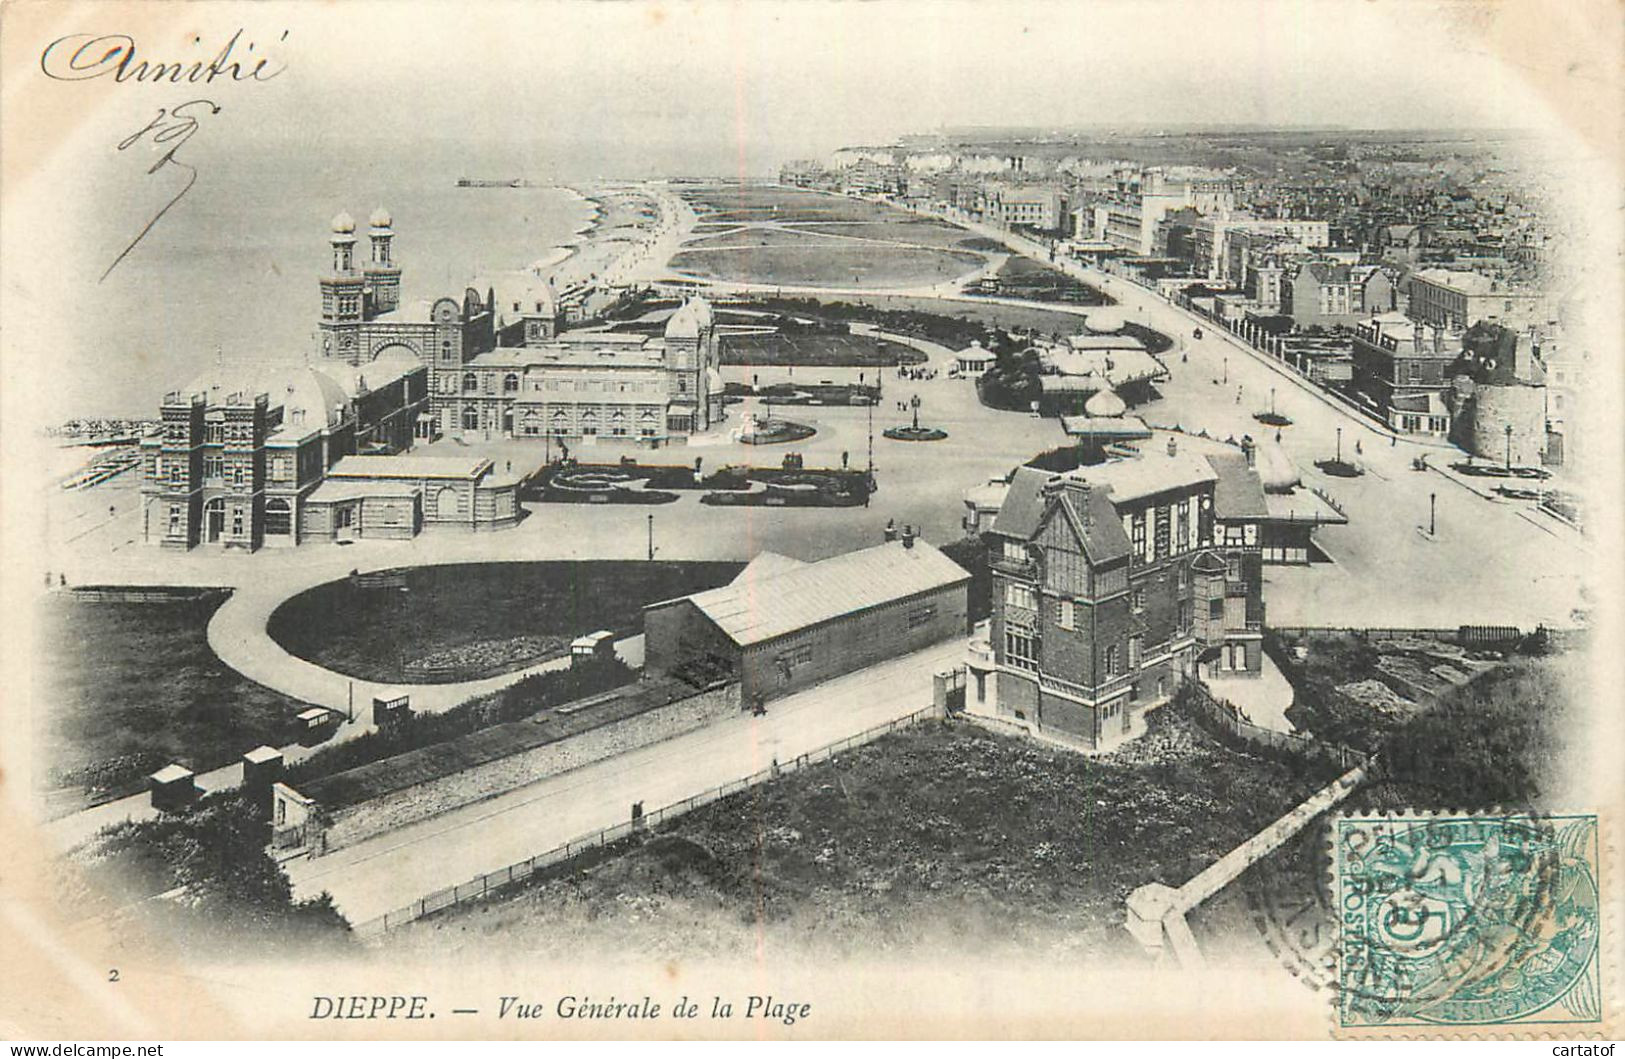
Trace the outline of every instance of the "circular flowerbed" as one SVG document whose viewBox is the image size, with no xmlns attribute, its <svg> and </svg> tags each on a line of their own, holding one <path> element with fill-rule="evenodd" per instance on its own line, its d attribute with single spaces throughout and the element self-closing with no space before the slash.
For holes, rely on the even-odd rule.
<svg viewBox="0 0 1625 1059">
<path fill-rule="evenodd" d="M 816 428 L 786 419 L 759 420 L 755 429 L 748 433 L 742 433 L 737 437 L 741 443 L 755 445 L 786 443 L 805 439 L 816 434 Z"/>
<path fill-rule="evenodd" d="M 1549 472 L 1539 468 L 1527 467 L 1513 467 L 1509 469 L 1503 465 L 1487 464 L 1473 464 L 1459 462 L 1451 464 L 1452 468 L 1460 473 L 1475 477 L 1512 478 L 1535 480 L 1543 480 L 1551 476 Z"/>
<path fill-rule="evenodd" d="M 1316 461 L 1315 466 L 1324 473 L 1332 477 L 1351 478 L 1362 476 L 1365 472 L 1363 468 L 1353 463 L 1336 459 Z"/>
<path fill-rule="evenodd" d="M 1255 413 L 1254 417 L 1258 422 L 1275 427 L 1283 427 L 1291 425 L 1293 421 L 1288 417 L 1275 412 L 1265 412 L 1261 413 Z"/>
<path fill-rule="evenodd" d="M 890 428 L 883 431 L 884 437 L 894 440 L 917 442 L 925 442 L 941 440 L 948 437 L 946 432 L 936 428 L 907 426 Z"/>
</svg>

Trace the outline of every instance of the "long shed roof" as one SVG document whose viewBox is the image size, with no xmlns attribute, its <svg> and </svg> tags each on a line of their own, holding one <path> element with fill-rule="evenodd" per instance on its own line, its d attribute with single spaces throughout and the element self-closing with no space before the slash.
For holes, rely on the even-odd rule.
<svg viewBox="0 0 1625 1059">
<path fill-rule="evenodd" d="M 968 580 L 970 575 L 936 548 L 920 540 L 907 547 L 899 540 L 797 567 L 758 568 L 756 576 L 742 577 L 728 585 L 686 597 L 736 644 L 746 646 L 777 638 L 846 615 Z"/>
</svg>

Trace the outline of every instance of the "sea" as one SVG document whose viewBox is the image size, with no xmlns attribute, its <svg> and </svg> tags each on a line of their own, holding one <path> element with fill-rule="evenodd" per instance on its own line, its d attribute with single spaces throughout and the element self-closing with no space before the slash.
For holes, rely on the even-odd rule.
<svg viewBox="0 0 1625 1059">
<path fill-rule="evenodd" d="M 152 214 L 151 187 L 138 185 L 128 197 L 111 192 L 94 197 L 94 215 L 85 220 L 100 236 L 80 260 L 83 273 L 67 278 L 71 309 L 48 353 L 52 385 L 39 391 L 41 423 L 77 417 L 152 417 L 164 392 L 183 386 L 203 371 L 253 363 L 298 363 L 315 355 L 319 299 L 318 276 L 330 267 L 330 221 L 342 209 L 355 218 L 358 260 L 368 255 L 367 222 L 375 207 L 384 206 L 393 217 L 394 257 L 402 269 L 403 305 L 444 295 L 456 297 L 493 274 L 556 262 L 592 223 L 596 206 L 577 191 L 492 163 L 480 165 L 453 152 L 373 150 L 352 161 L 289 152 L 215 160 L 200 166 L 196 183 L 103 280 L 96 275 Z M 488 188 L 457 187 L 460 179 L 533 179 L 535 186 Z"/>
</svg>

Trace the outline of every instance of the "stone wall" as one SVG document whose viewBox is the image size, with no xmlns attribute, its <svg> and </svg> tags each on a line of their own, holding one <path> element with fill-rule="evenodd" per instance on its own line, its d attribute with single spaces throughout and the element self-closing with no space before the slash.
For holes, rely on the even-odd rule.
<svg viewBox="0 0 1625 1059">
<path fill-rule="evenodd" d="M 418 784 L 373 800 L 336 811 L 331 816 L 322 842 L 315 843 L 318 850 L 329 851 L 487 799 L 544 779 L 683 734 L 740 712 L 738 684 L 731 684 L 656 709 L 448 776 Z"/>
</svg>

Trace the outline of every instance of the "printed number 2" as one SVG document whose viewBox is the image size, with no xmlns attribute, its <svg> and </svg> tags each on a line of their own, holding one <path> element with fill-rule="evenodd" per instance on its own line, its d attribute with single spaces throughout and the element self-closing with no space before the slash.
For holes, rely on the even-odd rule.
<svg viewBox="0 0 1625 1059">
<path fill-rule="evenodd" d="M 108 981 L 111 983 L 115 983 L 120 981 L 120 972 L 118 968 L 109 969 L 108 976 Z"/>
</svg>

